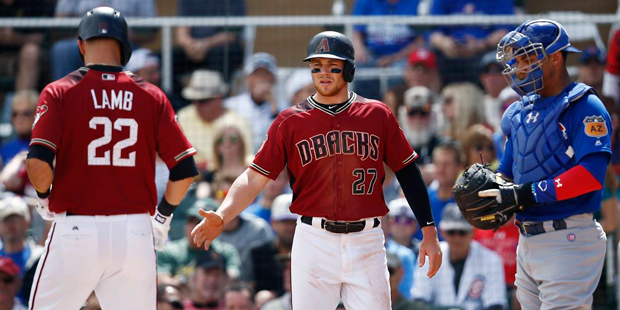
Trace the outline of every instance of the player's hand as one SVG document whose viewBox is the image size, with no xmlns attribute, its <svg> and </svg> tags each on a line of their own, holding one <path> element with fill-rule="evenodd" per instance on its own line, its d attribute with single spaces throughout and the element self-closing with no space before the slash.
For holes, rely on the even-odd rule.
<svg viewBox="0 0 620 310">
<path fill-rule="evenodd" d="M 162 215 L 157 209 L 153 217 L 151 217 L 153 230 L 154 245 L 156 250 L 159 251 L 163 250 L 167 241 L 170 228 L 170 223 L 173 215 L 167 216 Z"/>
<path fill-rule="evenodd" d="M 433 226 L 427 226 L 422 228 L 423 232 L 423 239 L 420 245 L 419 254 L 419 267 L 422 267 L 425 263 L 426 255 L 429 259 L 429 269 L 427 273 L 428 278 L 432 278 L 436 274 L 440 267 L 442 262 L 442 254 L 437 234 L 436 228 Z"/>
<path fill-rule="evenodd" d="M 208 251 L 211 241 L 218 237 L 223 230 L 224 226 L 224 221 L 220 215 L 212 211 L 205 211 L 200 208 L 199 214 L 205 218 L 192 230 L 191 235 L 196 246 L 200 248 L 204 242 L 204 249 Z"/>
<path fill-rule="evenodd" d="M 36 210 L 43 219 L 47 221 L 53 221 L 55 216 L 54 212 L 50 211 L 49 206 L 49 199 L 47 198 L 43 199 L 37 197 L 37 201 L 35 205 Z"/>
</svg>

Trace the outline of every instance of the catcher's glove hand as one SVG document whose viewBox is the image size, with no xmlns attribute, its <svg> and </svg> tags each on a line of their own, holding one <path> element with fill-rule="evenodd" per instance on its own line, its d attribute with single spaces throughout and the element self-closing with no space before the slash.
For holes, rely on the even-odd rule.
<svg viewBox="0 0 620 310">
<path fill-rule="evenodd" d="M 517 210 L 517 203 L 510 204 L 507 198 L 503 203 L 498 202 L 495 195 L 491 195 L 484 197 L 479 197 L 479 192 L 483 191 L 494 190 L 500 193 L 500 188 L 508 188 L 514 185 L 493 172 L 488 166 L 476 163 L 468 167 L 457 181 L 452 190 L 456 202 L 465 219 L 476 228 L 486 230 L 497 229 L 507 222 Z"/>
</svg>

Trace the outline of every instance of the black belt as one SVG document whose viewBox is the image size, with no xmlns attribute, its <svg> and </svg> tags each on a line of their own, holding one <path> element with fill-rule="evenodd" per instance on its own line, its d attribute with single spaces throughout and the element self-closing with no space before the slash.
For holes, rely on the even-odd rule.
<svg viewBox="0 0 620 310">
<path fill-rule="evenodd" d="M 523 235 L 531 236 L 541 234 L 547 232 L 544 227 L 543 222 L 533 223 L 524 223 L 518 220 L 514 222 L 519 228 Z M 562 230 L 567 228 L 566 220 L 562 219 L 557 220 L 553 220 L 553 230 Z"/>
<path fill-rule="evenodd" d="M 365 227 L 367 221 L 343 222 L 332 221 L 321 219 L 321 228 L 333 233 L 337 233 L 344 234 L 362 231 Z M 305 216 L 301 216 L 301 222 L 312 226 L 313 217 Z M 374 223 L 373 228 L 378 227 L 380 222 L 378 218 L 374 218 Z"/>
</svg>

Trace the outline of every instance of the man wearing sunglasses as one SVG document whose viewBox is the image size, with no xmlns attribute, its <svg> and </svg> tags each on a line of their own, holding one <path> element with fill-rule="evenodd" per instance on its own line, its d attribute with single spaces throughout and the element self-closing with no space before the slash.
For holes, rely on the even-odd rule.
<svg viewBox="0 0 620 310">
<path fill-rule="evenodd" d="M 11 122 L 13 126 L 15 136 L 3 144 L 1 149 L 2 165 L 6 166 L 12 158 L 20 152 L 27 150 L 29 145 L 32 132 L 32 125 L 35 120 L 35 113 L 37 101 L 39 96 L 38 92 L 31 90 L 24 90 L 16 93 L 12 99 L 12 105 Z"/>
<path fill-rule="evenodd" d="M 417 86 L 408 89 L 404 95 L 404 105 L 400 107 L 398 116 L 401 127 L 410 144 L 416 151 L 418 155 L 417 164 L 422 166 L 431 163 L 433 149 L 440 143 L 440 138 L 437 132 L 436 122 L 433 111 L 433 96 L 431 90 L 423 86 Z"/>
<path fill-rule="evenodd" d="M 458 207 L 454 202 L 444 208 L 439 226 L 440 231 L 445 240 L 441 242 L 442 252 L 444 253 L 442 267 L 435 278 L 431 279 L 424 277 L 427 267 L 417 268 L 414 280 L 413 295 L 414 300 L 420 300 L 432 305 L 444 307 L 457 306 L 466 310 L 497 310 L 506 309 L 507 304 L 504 279 L 504 272 L 501 258 L 494 252 L 473 241 L 474 229 L 462 216 Z"/>
</svg>

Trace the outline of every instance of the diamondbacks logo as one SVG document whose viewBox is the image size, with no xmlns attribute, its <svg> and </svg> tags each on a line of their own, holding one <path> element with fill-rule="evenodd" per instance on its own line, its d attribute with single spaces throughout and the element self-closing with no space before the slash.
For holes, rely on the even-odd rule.
<svg viewBox="0 0 620 310">
<path fill-rule="evenodd" d="M 606 136 L 608 132 L 607 130 L 606 123 L 605 119 L 600 115 L 594 115 L 592 116 L 588 116 L 584 118 L 583 122 L 585 126 L 584 131 L 587 136 L 594 137 L 599 137 Z"/>
<path fill-rule="evenodd" d="M 37 107 L 36 112 L 35 118 L 32 127 L 33 130 L 35 126 L 39 120 L 41 116 L 47 112 L 48 110 L 48 106 L 46 105 L 42 105 Z"/>
<path fill-rule="evenodd" d="M 327 38 L 323 38 L 317 47 L 315 51 L 315 53 L 323 52 L 322 53 L 330 52 L 330 49 Z"/>
</svg>

